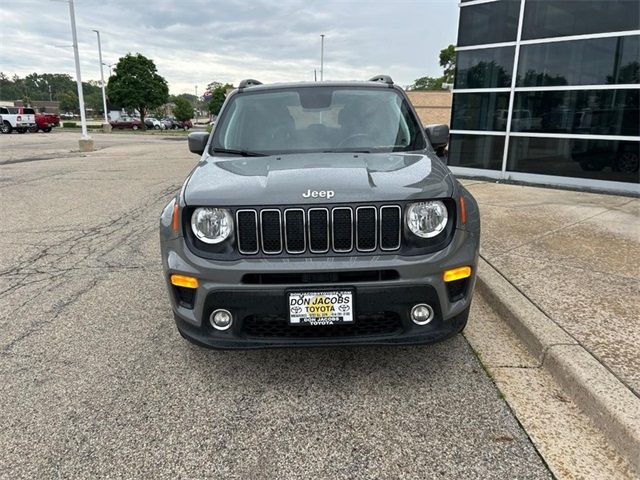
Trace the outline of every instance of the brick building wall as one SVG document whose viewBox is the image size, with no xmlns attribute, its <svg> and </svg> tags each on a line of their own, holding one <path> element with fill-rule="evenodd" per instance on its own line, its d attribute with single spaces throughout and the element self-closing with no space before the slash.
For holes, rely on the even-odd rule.
<svg viewBox="0 0 640 480">
<path fill-rule="evenodd" d="M 445 124 L 449 125 L 451 116 L 452 94 L 450 91 L 413 90 L 406 93 L 417 112 L 423 125 L 432 124 Z"/>
</svg>

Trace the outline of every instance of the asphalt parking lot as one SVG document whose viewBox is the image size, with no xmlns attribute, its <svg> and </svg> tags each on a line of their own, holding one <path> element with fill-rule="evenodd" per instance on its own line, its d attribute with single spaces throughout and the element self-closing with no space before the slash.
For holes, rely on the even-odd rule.
<svg viewBox="0 0 640 480">
<path fill-rule="evenodd" d="M 354 348 L 233 352 L 203 350 L 182 340 L 174 326 L 162 278 L 157 227 L 159 213 L 196 161 L 183 139 L 140 135 L 94 135 L 97 151 L 83 156 L 76 152 L 78 133 L 55 132 L 48 135 L 0 135 L 0 201 L 3 223 L 0 249 L 0 477 L 12 478 L 551 478 L 547 468 L 462 335 L 433 346 L 402 348 Z"/>
</svg>

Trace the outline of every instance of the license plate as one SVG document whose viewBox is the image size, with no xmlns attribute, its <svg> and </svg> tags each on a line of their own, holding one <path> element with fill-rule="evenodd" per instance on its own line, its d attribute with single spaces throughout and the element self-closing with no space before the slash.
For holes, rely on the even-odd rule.
<svg viewBox="0 0 640 480">
<path fill-rule="evenodd" d="M 316 326 L 325 325 L 348 324 L 354 322 L 353 301 L 353 291 L 316 291 L 312 292 L 290 292 L 288 297 L 290 325 L 311 325 Z"/>
</svg>

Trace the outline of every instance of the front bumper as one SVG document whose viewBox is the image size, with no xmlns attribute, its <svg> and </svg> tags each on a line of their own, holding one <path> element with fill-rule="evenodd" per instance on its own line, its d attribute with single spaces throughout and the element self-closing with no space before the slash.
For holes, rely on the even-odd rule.
<svg viewBox="0 0 640 480">
<path fill-rule="evenodd" d="M 472 297 L 478 254 L 479 235 L 463 230 L 456 230 L 450 244 L 441 251 L 422 256 L 403 256 L 393 255 L 305 258 L 254 259 L 248 258 L 236 261 L 213 261 L 196 256 L 187 247 L 182 237 L 162 238 L 161 244 L 164 270 L 177 327 L 183 336 L 200 345 L 218 348 L 246 348 L 365 344 L 406 344 L 429 343 L 447 338 L 464 328 Z M 354 291 L 356 322 L 359 328 L 329 329 L 321 332 L 322 327 L 303 327 L 320 330 L 307 331 L 308 335 L 290 330 L 301 327 L 288 327 L 287 292 L 291 290 L 314 290 L 328 288 L 335 290 L 349 289 Z M 317 274 L 341 272 L 362 273 L 371 271 L 394 272 L 392 279 L 331 282 L 320 281 L 287 283 L 264 283 L 248 282 L 247 278 L 259 275 L 281 275 L 291 279 L 291 274 L 311 272 Z M 168 279 L 175 273 L 197 277 L 199 281 L 192 308 L 184 307 Z M 467 265 L 472 267 L 473 275 L 468 280 L 463 294 L 452 298 L 442 278 L 443 270 Z M 225 308 L 234 315 L 234 323 L 230 329 L 220 332 L 209 325 L 209 316 L 215 308 Z M 410 310 L 416 303 L 427 303 L 433 307 L 435 317 L 428 325 L 418 326 L 410 320 Z M 254 328 L 257 322 L 266 322 L 270 328 Z"/>
</svg>

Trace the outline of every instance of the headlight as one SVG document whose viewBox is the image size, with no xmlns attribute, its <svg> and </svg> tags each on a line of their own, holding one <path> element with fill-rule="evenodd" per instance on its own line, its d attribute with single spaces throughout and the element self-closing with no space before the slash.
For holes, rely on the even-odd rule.
<svg viewBox="0 0 640 480">
<path fill-rule="evenodd" d="M 206 207 L 202 207 L 196 209 L 193 213 L 191 219 L 191 225 L 194 235 L 201 241 L 208 244 L 216 244 L 221 242 L 228 238 L 231 234 L 233 229 L 233 221 L 231 215 L 228 210 L 224 209 Z"/>
<path fill-rule="evenodd" d="M 436 236 L 444 230 L 447 224 L 448 216 L 447 208 L 442 201 L 428 201 L 410 204 L 407 210 L 406 217 L 407 227 L 417 236 L 423 238 L 431 238 Z"/>
</svg>

